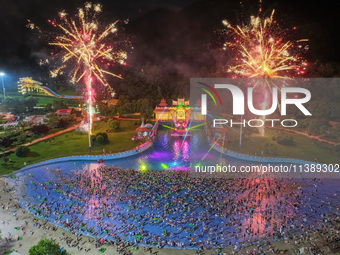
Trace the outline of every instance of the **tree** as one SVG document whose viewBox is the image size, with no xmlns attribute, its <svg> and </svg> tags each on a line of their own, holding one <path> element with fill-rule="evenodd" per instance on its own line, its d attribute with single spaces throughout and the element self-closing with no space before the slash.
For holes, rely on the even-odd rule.
<svg viewBox="0 0 340 255">
<path fill-rule="evenodd" d="M 68 255 L 67 251 L 63 249 L 60 248 L 59 244 L 52 241 L 53 240 L 45 239 L 41 239 L 38 243 L 37 245 L 32 246 L 29 250 L 29 255 Z"/>
<path fill-rule="evenodd" d="M 109 109 L 108 108 L 110 107 L 106 106 L 108 105 L 102 102 L 98 102 L 98 106 L 100 114 L 103 116 L 108 116 Z"/>
<path fill-rule="evenodd" d="M 64 118 L 60 118 L 58 125 L 58 128 L 66 128 L 69 124 L 69 122 Z"/>
<path fill-rule="evenodd" d="M 16 145 L 17 144 L 21 145 L 19 144 L 24 144 L 26 140 L 26 136 L 27 137 L 25 133 L 23 131 L 22 133 L 15 137 L 16 141 Z"/>
<path fill-rule="evenodd" d="M 15 151 L 15 155 L 18 157 L 26 157 L 30 152 L 30 148 L 25 146 L 19 146 Z"/>
<path fill-rule="evenodd" d="M 116 131 L 120 128 L 120 121 L 116 120 L 118 119 L 113 118 L 109 118 L 107 122 L 107 126 L 109 130 Z"/>
<path fill-rule="evenodd" d="M 124 103 L 126 104 L 122 104 L 119 106 L 117 108 L 118 113 L 120 116 L 125 114 L 130 113 L 130 109 L 128 103 Z"/>
<path fill-rule="evenodd" d="M 47 121 L 46 123 L 47 123 L 49 127 L 54 128 L 56 128 L 58 126 L 59 122 L 59 118 L 57 114 L 55 113 L 51 113 L 46 116 L 47 117 Z"/>
<path fill-rule="evenodd" d="M 38 124 L 40 125 L 36 125 L 31 128 L 31 130 L 34 134 L 43 135 L 47 133 L 50 130 L 49 126 L 48 126 L 45 124 Z"/>
<path fill-rule="evenodd" d="M 105 139 L 102 135 L 98 135 L 97 137 L 96 135 L 96 140 L 95 140 L 97 144 L 102 145 L 105 143 Z"/>
<path fill-rule="evenodd" d="M 0 145 L 0 150 L 2 154 L 2 159 L 4 163 L 5 161 L 5 163 L 9 161 L 9 158 L 8 160 L 7 156 L 5 152 L 5 148 L 1 146 Z M 0 239 L 1 241 L 1 237 L 0 235 Z M 1 235 L 1 231 L 0 233 Z"/>
<path fill-rule="evenodd" d="M 81 117 L 82 116 L 82 112 L 77 110 L 73 108 L 71 112 L 71 115 L 75 115 L 77 117 Z"/>
<path fill-rule="evenodd" d="M 328 128 L 328 124 L 326 120 L 324 119 L 312 119 L 309 123 L 308 131 L 307 129 L 309 135 L 318 135 L 325 134 Z"/>
<path fill-rule="evenodd" d="M 104 104 L 99 104 L 99 111 L 101 115 L 106 116 L 113 116 L 117 115 L 118 107 L 117 107 L 113 105 L 108 106 Z"/>
<path fill-rule="evenodd" d="M 33 111 L 34 107 L 37 105 L 38 101 L 38 99 L 33 97 L 30 97 L 26 98 L 24 101 L 23 99 L 23 104 L 26 108 L 26 109 L 28 112 Z"/>
<path fill-rule="evenodd" d="M 107 133 L 103 132 L 104 133 L 99 132 L 101 133 L 98 133 L 94 136 L 92 136 L 92 142 L 97 145 L 101 145 L 108 144 L 109 142 L 108 138 Z"/>
<path fill-rule="evenodd" d="M 4 137 L 0 138 L 0 146 L 4 147 L 6 148 L 11 146 L 14 141 L 9 137 Z"/>
<path fill-rule="evenodd" d="M 7 98 L 4 103 L 11 109 L 12 109 L 18 105 L 20 104 L 20 100 L 16 98 Z"/>
<path fill-rule="evenodd" d="M 277 137 L 276 140 L 277 143 L 282 145 L 286 145 L 289 146 L 294 145 L 294 140 L 292 136 L 288 137 Z"/>
<path fill-rule="evenodd" d="M 55 111 L 61 109 L 68 109 L 68 107 L 66 103 L 62 100 L 54 100 L 53 103 L 53 108 Z"/>
<path fill-rule="evenodd" d="M 72 115 L 68 116 L 63 116 L 59 117 L 56 113 L 51 113 L 47 115 L 47 125 L 51 128 L 65 128 L 71 124 L 74 120 L 74 119 Z"/>
<path fill-rule="evenodd" d="M 151 101 L 147 99 L 141 99 L 137 101 L 137 107 L 139 108 L 138 110 L 143 116 L 148 117 L 152 117 L 153 113 L 153 109 Z"/>
<path fill-rule="evenodd" d="M 53 112 L 52 104 L 49 103 L 45 105 L 44 108 L 44 112 L 49 113 L 49 112 Z"/>
</svg>

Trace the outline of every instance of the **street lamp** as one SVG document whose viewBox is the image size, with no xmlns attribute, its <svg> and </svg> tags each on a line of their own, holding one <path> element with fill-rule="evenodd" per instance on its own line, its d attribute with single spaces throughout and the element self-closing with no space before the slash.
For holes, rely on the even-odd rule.
<svg viewBox="0 0 340 255">
<path fill-rule="evenodd" d="M 2 79 L 2 85 L 3 91 L 4 101 L 6 99 L 5 92 L 4 82 L 3 78 L 5 74 L 4 72 L 0 72 L 0 75 Z"/>
</svg>

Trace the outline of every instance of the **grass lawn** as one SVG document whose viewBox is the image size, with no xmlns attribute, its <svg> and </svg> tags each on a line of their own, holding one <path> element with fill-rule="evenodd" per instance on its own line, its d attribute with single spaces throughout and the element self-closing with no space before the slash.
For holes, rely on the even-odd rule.
<svg viewBox="0 0 340 255">
<path fill-rule="evenodd" d="M 43 106 L 47 104 L 53 104 L 53 103 L 55 100 L 60 101 L 65 101 L 69 107 L 70 106 L 77 107 L 80 103 L 81 105 L 81 100 L 75 99 L 68 99 L 55 97 L 49 96 L 33 96 L 38 99 L 37 107 L 38 106 Z"/>
<path fill-rule="evenodd" d="M 78 106 L 79 103 L 81 103 L 81 100 L 75 99 L 69 99 L 54 97 L 50 96 L 38 95 L 31 95 L 34 97 L 38 99 L 37 107 L 38 106 L 43 106 L 47 104 L 52 104 L 54 100 L 58 100 L 62 101 L 71 102 L 71 105 L 69 106 Z M 21 93 L 17 92 L 9 92 L 7 95 L 7 97 L 14 98 L 16 98 L 20 100 L 24 99 L 24 97 Z M 71 92 L 67 94 L 65 93 L 61 93 L 61 95 L 73 95 Z"/>
<path fill-rule="evenodd" d="M 18 92 L 12 92 L 14 91 L 8 92 L 6 90 L 6 98 L 13 98 L 22 99 L 24 98 L 22 94 Z"/>
<path fill-rule="evenodd" d="M 78 91 L 67 89 L 69 90 L 62 90 L 54 91 L 60 95 L 75 96 L 81 96 L 80 93 L 76 92 Z"/>
<path fill-rule="evenodd" d="M 278 157 L 293 158 L 319 162 L 320 163 L 339 163 L 340 159 L 335 150 L 335 146 L 322 142 L 317 141 L 301 135 L 274 129 L 267 128 L 263 137 L 258 134 L 252 134 L 250 138 L 242 138 L 242 147 L 239 149 L 239 132 L 229 129 L 228 130 L 228 135 L 231 141 L 224 144 L 225 147 L 233 151 L 247 154 L 248 153 L 259 155 L 263 152 L 263 156 L 271 156 Z M 281 145 L 272 140 L 272 136 L 293 137 L 294 141 L 294 144 L 290 146 L 285 145 Z M 270 149 L 266 148 L 268 143 Z"/>
<path fill-rule="evenodd" d="M 114 153 L 129 150 L 139 145 L 139 143 L 131 140 L 131 139 L 136 128 L 135 121 L 121 121 L 121 125 L 120 130 L 114 133 L 108 133 L 108 136 L 110 143 L 106 145 L 97 146 L 97 145 L 92 146 L 92 152 L 89 154 L 88 147 L 88 137 L 87 133 L 82 133 L 75 130 L 55 137 L 30 146 L 31 151 L 29 156 L 22 158 L 16 157 L 13 152 L 8 158 L 12 161 L 5 163 L 0 159 L 0 174 L 5 174 L 19 169 L 23 167 L 26 161 L 28 165 L 49 159 L 73 155 L 96 154 L 103 154 L 103 149 L 105 149 L 107 153 Z M 94 123 L 93 133 L 104 132 L 107 130 L 104 122 L 100 121 Z"/>
</svg>

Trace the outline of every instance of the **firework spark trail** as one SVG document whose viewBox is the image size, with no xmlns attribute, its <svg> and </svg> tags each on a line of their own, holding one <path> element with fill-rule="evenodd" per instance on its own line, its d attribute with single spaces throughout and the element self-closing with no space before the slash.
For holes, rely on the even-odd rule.
<svg viewBox="0 0 340 255">
<path fill-rule="evenodd" d="M 123 51 L 117 51 L 110 45 L 105 43 L 105 40 L 109 35 L 117 32 L 116 25 L 118 21 L 115 22 L 109 25 L 102 31 L 97 19 L 97 15 L 101 12 L 101 5 L 97 4 L 85 3 L 85 8 L 79 8 L 75 19 L 72 18 L 68 18 L 68 14 L 64 11 L 59 13 L 60 24 L 59 22 L 48 20 L 53 26 L 58 28 L 62 31 L 62 35 L 57 36 L 48 44 L 60 47 L 62 49 L 60 52 L 63 65 L 51 71 L 51 76 L 56 76 L 62 72 L 64 68 L 68 67 L 70 65 L 75 66 L 74 70 L 70 74 L 72 84 L 73 83 L 78 82 L 85 77 L 89 77 L 89 74 L 93 75 L 101 84 L 107 86 L 108 83 L 103 74 L 107 74 L 121 79 L 120 75 L 115 74 L 104 69 L 104 66 L 110 66 L 112 62 L 117 62 L 121 64 L 124 64 L 127 57 L 127 53 Z"/>
<path fill-rule="evenodd" d="M 307 63 L 301 56 L 301 51 L 308 50 L 309 45 L 304 44 L 309 40 L 305 39 L 294 41 L 287 39 L 290 35 L 279 27 L 274 17 L 275 10 L 274 9 L 268 17 L 261 15 L 262 9 L 260 4 L 259 16 L 250 16 L 248 24 L 233 26 L 226 20 L 221 21 L 226 28 L 227 41 L 223 44 L 223 50 L 231 50 L 234 54 L 233 63 L 229 66 L 227 71 L 233 74 L 233 78 L 245 77 L 246 78 L 264 78 L 266 79 L 256 80 L 251 84 L 247 84 L 253 88 L 260 87 L 265 99 L 260 105 L 263 111 L 268 104 L 268 90 L 271 91 L 274 86 L 280 90 L 282 86 L 288 86 L 286 80 L 282 78 L 294 78 L 304 74 L 306 69 Z M 279 82 L 267 78 L 281 78 Z M 264 128 L 260 128 L 260 133 L 264 136 Z M 265 120 L 265 115 L 260 118 Z"/>
<path fill-rule="evenodd" d="M 87 94 L 89 137 L 89 146 L 91 151 L 90 137 L 92 126 L 92 121 L 93 111 L 92 106 L 94 102 L 94 92 L 92 89 L 93 79 L 97 80 L 100 84 L 107 86 L 111 90 L 104 75 L 108 75 L 120 78 L 122 77 L 105 69 L 115 63 L 124 64 L 127 57 L 127 52 L 118 50 L 110 44 L 104 42 L 109 36 L 117 32 L 116 24 L 118 20 L 102 29 L 98 21 L 97 16 L 102 10 L 101 4 L 93 4 L 87 1 L 83 8 L 78 8 L 78 14 L 73 18 L 69 18 L 67 13 L 64 11 L 59 12 L 59 22 L 48 20 L 51 25 L 61 31 L 56 37 L 55 35 L 49 44 L 53 46 L 57 46 L 60 50 L 57 56 L 60 56 L 62 64 L 56 68 L 50 71 L 50 76 L 55 77 L 65 72 L 64 69 L 72 67 L 73 71 L 68 74 L 72 83 L 78 82 L 83 79 L 86 85 Z M 29 21 L 28 28 L 32 29 L 36 29 L 41 32 L 40 28 Z"/>
<path fill-rule="evenodd" d="M 248 24 L 233 26 L 226 20 L 221 21 L 226 28 L 227 41 L 224 43 L 223 50 L 232 50 L 234 53 L 233 64 L 229 66 L 227 71 L 234 74 L 234 78 L 238 77 L 257 78 L 294 78 L 305 73 L 307 62 L 299 55 L 299 51 L 304 50 L 308 50 L 308 45 L 303 46 L 304 42 L 309 41 L 304 39 L 293 42 L 287 39 L 286 33 L 278 25 L 274 17 L 274 9 L 269 17 L 256 16 L 251 16 Z M 265 83 L 270 90 L 276 84 Z M 258 86 L 255 83 L 254 87 Z"/>
</svg>

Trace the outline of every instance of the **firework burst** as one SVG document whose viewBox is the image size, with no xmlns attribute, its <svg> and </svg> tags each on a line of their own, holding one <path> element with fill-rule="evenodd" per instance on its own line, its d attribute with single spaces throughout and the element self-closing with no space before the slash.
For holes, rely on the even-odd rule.
<svg viewBox="0 0 340 255">
<path fill-rule="evenodd" d="M 223 50 L 231 50 L 233 58 L 231 66 L 229 65 L 227 71 L 231 73 L 233 78 L 238 78 L 242 77 L 249 78 L 265 78 L 250 81 L 248 85 L 254 88 L 261 87 L 262 101 L 259 96 L 258 102 L 262 110 L 266 109 L 269 104 L 269 93 L 274 87 L 280 90 L 281 86 L 287 86 L 286 79 L 275 80 L 266 78 L 295 78 L 304 74 L 308 63 L 302 58 L 303 52 L 308 50 L 307 39 L 290 40 L 291 34 L 286 30 L 281 29 L 274 17 L 275 10 L 272 11 L 270 15 L 266 17 L 261 14 L 262 8 L 260 7 L 258 16 L 250 16 L 249 22 L 245 24 L 234 26 L 230 24 L 227 20 L 223 20 L 222 22 L 226 29 L 225 34 L 227 38 L 223 46 Z M 262 127 L 259 132 L 264 136 L 264 127 Z M 261 120 L 267 118 L 262 115 Z"/>
<path fill-rule="evenodd" d="M 306 43 L 309 40 L 304 39 L 293 41 L 287 39 L 287 33 L 279 27 L 274 17 L 274 9 L 269 17 L 255 16 L 251 16 L 249 23 L 241 25 L 233 26 L 225 19 L 222 23 L 226 28 L 225 32 L 227 39 L 223 46 L 223 50 L 232 50 L 233 58 L 233 64 L 229 66 L 227 71 L 233 74 L 233 77 L 262 78 L 294 78 L 305 73 L 307 63 L 299 54 L 301 51 L 308 50 Z M 267 85 L 271 88 L 269 84 Z"/>
<path fill-rule="evenodd" d="M 106 68 L 110 66 L 115 62 L 120 64 L 124 64 L 128 53 L 122 51 L 118 51 L 110 44 L 106 42 L 107 37 L 117 32 L 116 25 L 118 21 L 115 22 L 102 29 L 97 19 L 98 14 L 101 12 L 102 8 L 100 4 L 85 3 L 84 8 L 79 8 L 78 13 L 75 18 L 68 18 L 68 14 L 64 11 L 59 13 L 59 22 L 48 20 L 52 25 L 60 30 L 63 34 L 55 36 L 51 41 L 50 45 L 58 46 L 61 50 L 58 54 L 61 58 L 62 64 L 50 72 L 51 76 L 54 77 L 64 72 L 64 69 L 70 66 L 74 67 L 72 72 L 70 72 L 71 83 L 79 82 L 82 78 L 93 77 L 105 86 L 109 85 L 104 75 L 110 75 L 121 79 L 121 76 L 108 71 Z"/>
<path fill-rule="evenodd" d="M 50 71 L 50 76 L 55 77 L 68 71 L 71 82 L 74 83 L 84 80 L 87 90 L 88 117 L 89 145 L 91 151 L 91 143 L 90 138 L 92 127 L 92 121 L 93 111 L 92 107 L 94 100 L 94 92 L 91 85 L 95 79 L 101 84 L 107 86 L 106 75 L 121 78 L 121 76 L 107 70 L 115 63 L 124 64 L 127 57 L 127 52 L 117 49 L 118 42 L 111 44 L 115 42 L 114 37 L 109 35 L 116 35 L 117 31 L 116 25 L 118 20 L 103 28 L 98 21 L 97 17 L 102 11 L 102 6 L 99 4 L 93 4 L 87 1 L 83 8 L 79 8 L 76 16 L 72 18 L 64 11 L 59 12 L 59 20 L 55 21 L 49 20 L 49 23 L 60 32 L 56 35 L 51 37 L 49 44 L 53 46 L 57 46 L 59 50 L 57 54 L 51 54 L 55 57 L 61 59 L 61 64 L 56 68 Z M 40 28 L 29 21 L 28 28 L 32 29 L 36 29 L 41 32 Z M 107 87 L 111 90 L 110 86 Z"/>
</svg>

